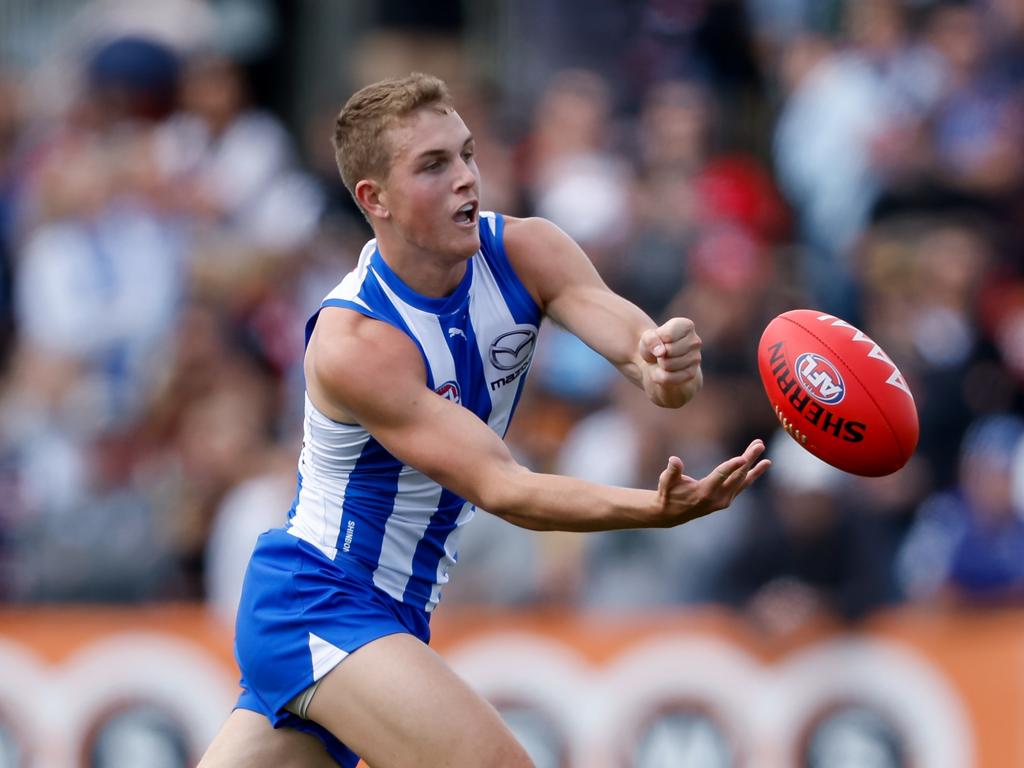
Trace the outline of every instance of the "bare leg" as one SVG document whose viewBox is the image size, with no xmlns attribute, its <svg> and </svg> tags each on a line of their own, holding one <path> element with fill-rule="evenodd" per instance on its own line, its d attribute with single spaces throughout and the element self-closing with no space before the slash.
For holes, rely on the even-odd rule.
<svg viewBox="0 0 1024 768">
<path fill-rule="evenodd" d="M 308 717 L 324 726 L 375 768 L 533 768 L 533 764 L 493 707 L 461 680 L 434 651 L 409 634 L 394 634 L 379 639 L 354 652 L 324 677 L 307 710 Z"/>
<path fill-rule="evenodd" d="M 198 768 L 337 768 L 337 764 L 328 754 L 321 741 L 314 736 L 287 728 L 274 729 L 264 716 L 248 710 L 238 709 L 231 713 L 200 762 Z"/>
</svg>

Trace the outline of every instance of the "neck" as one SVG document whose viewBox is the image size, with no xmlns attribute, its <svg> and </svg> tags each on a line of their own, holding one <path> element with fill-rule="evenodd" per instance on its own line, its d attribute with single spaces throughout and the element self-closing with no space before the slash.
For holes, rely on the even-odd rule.
<svg viewBox="0 0 1024 768">
<path fill-rule="evenodd" d="M 392 237 L 389 231 L 375 232 L 377 239 L 377 246 L 382 258 L 407 286 L 420 295 L 432 298 L 442 298 L 452 293 L 465 275 L 467 258 L 445 255 L 423 249 L 407 241 Z"/>
</svg>

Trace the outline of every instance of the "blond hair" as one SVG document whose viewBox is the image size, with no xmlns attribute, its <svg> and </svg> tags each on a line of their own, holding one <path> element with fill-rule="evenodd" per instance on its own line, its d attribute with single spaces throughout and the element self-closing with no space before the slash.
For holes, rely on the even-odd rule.
<svg viewBox="0 0 1024 768">
<path fill-rule="evenodd" d="M 336 160 L 343 183 L 355 199 L 355 186 L 361 179 L 372 178 L 384 179 L 389 172 L 393 149 L 384 137 L 384 132 L 399 120 L 424 107 L 446 112 L 455 109 L 445 82 L 431 75 L 415 72 L 405 77 L 387 79 L 362 88 L 350 97 L 336 119 L 333 138 Z"/>
</svg>

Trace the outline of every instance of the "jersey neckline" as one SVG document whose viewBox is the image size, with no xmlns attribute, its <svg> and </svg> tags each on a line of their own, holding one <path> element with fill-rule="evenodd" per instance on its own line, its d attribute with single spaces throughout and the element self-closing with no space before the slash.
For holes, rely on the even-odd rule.
<svg viewBox="0 0 1024 768">
<path fill-rule="evenodd" d="M 375 246 L 370 262 L 370 266 L 404 302 L 419 309 L 439 315 L 450 314 L 458 310 L 463 304 L 468 294 L 472 281 L 473 265 L 476 254 L 467 260 L 465 273 L 453 292 L 443 297 L 427 297 L 413 290 L 393 271 L 380 254 L 379 248 Z"/>
</svg>

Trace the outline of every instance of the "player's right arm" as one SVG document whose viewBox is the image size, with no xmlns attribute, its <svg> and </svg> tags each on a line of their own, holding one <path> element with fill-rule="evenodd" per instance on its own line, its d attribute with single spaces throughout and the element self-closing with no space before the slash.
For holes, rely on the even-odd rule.
<svg viewBox="0 0 1024 768">
<path fill-rule="evenodd" d="M 412 341 L 398 329 L 348 310 L 327 307 L 321 312 L 306 355 L 307 390 L 312 401 L 325 415 L 339 421 L 360 423 L 389 453 L 470 502 L 517 525 L 531 529 L 582 531 L 675 526 L 725 507 L 769 467 L 767 460 L 757 461 L 765 446 L 755 440 L 742 455 L 725 461 L 702 480 L 685 476 L 681 459 L 672 456 L 660 478 L 657 491 L 611 487 L 567 477 L 532 472 L 517 463 L 502 440 L 472 412 L 427 389 L 423 359 Z"/>
</svg>

